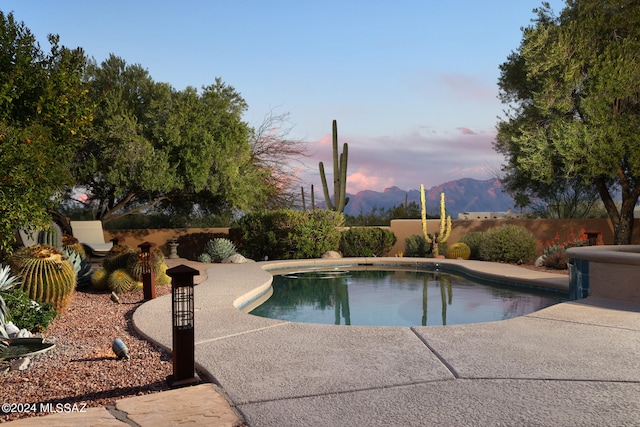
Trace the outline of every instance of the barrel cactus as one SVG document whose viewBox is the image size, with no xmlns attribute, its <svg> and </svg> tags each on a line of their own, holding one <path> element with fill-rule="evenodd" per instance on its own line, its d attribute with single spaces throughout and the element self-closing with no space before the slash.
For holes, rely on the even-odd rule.
<svg viewBox="0 0 640 427">
<path fill-rule="evenodd" d="M 76 274 L 70 261 L 59 251 L 50 245 L 36 245 L 18 250 L 9 258 L 8 262 L 13 272 L 19 276 L 22 283 L 20 287 L 25 291 L 32 300 L 43 302 L 51 302 L 57 312 L 61 313 L 67 308 L 76 286 Z"/>
<path fill-rule="evenodd" d="M 136 282 L 128 273 L 126 269 L 118 269 L 109 274 L 108 280 L 108 288 L 109 290 L 118 294 L 124 293 L 133 290 L 136 286 Z"/>
<path fill-rule="evenodd" d="M 109 272 L 104 268 L 102 267 L 95 270 L 91 276 L 91 283 L 94 289 L 102 291 L 106 291 L 108 288 L 108 282 Z"/>
<path fill-rule="evenodd" d="M 58 250 L 62 248 L 62 235 L 60 227 L 53 223 L 46 229 L 39 231 L 37 238 L 38 244 L 43 245 L 48 245 L 58 249 Z"/>
<path fill-rule="evenodd" d="M 165 273 L 168 267 L 165 261 L 164 255 L 160 249 L 155 247 L 150 250 L 153 256 L 152 266 L 151 267 L 157 282 L 159 276 Z M 130 256 L 127 269 L 132 278 L 137 281 L 142 281 L 143 269 L 141 252 L 137 252 L 135 256 Z"/>
<path fill-rule="evenodd" d="M 234 244 L 229 239 L 223 238 L 216 238 L 211 240 L 206 244 L 205 248 L 204 253 L 208 254 L 213 262 L 220 262 L 228 257 L 237 253 L 237 250 Z"/>
<path fill-rule="evenodd" d="M 128 246 L 126 245 L 114 245 L 110 251 L 106 254 L 103 262 L 103 266 L 109 271 L 114 271 L 120 269 L 127 268 L 132 259 L 136 257 L 136 251 Z"/>
<path fill-rule="evenodd" d="M 470 259 L 471 251 L 470 247 L 466 243 L 458 242 L 451 245 L 447 250 L 446 254 L 446 258 L 451 259 L 458 259 L 458 258 L 466 260 Z"/>
</svg>

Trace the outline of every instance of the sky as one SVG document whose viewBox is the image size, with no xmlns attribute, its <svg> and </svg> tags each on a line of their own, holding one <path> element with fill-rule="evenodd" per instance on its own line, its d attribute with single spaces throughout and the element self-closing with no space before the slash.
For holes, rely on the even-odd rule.
<svg viewBox="0 0 640 427">
<path fill-rule="evenodd" d="M 350 194 L 365 189 L 378 191 L 394 186 L 404 190 L 417 189 L 422 183 L 427 188 L 460 178 L 493 179 L 505 159 L 492 148 L 498 121 L 506 107 L 497 100 L 499 67 L 520 44 L 523 27 L 528 26 L 542 0 L 400 0 L 396 1 L 358 0 L 182 0 L 121 0 L 99 1 L 75 0 L 0 0 L 0 10 L 24 22 L 44 48 L 48 48 L 47 33 L 59 34 L 61 44 L 71 48 L 80 47 L 100 64 L 112 53 L 129 63 L 142 65 L 156 82 L 167 82 L 178 90 L 211 85 L 217 77 L 240 93 L 249 106 L 244 118 L 252 127 L 258 127 L 269 113 L 288 114 L 288 137 L 306 141 L 309 156 L 292 164 L 308 192 L 313 183 L 317 196 L 322 195 L 317 162 L 323 161 L 331 184 L 332 164 L 331 123 L 337 119 L 340 148 L 345 141 L 349 144 L 347 190 Z M 562 10 L 565 1 L 549 1 L 556 14 Z"/>
</svg>

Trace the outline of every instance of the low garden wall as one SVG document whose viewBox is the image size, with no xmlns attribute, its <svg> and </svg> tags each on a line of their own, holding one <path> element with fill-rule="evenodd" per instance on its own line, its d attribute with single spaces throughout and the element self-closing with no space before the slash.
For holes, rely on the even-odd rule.
<svg viewBox="0 0 640 427">
<path fill-rule="evenodd" d="M 474 231 L 486 231 L 490 228 L 505 224 L 522 226 L 531 231 L 542 244 L 553 240 L 557 235 L 563 242 L 573 237 L 579 238 L 582 230 L 600 232 L 600 242 L 607 245 L 613 244 L 613 228 L 609 219 L 568 219 L 564 220 L 540 219 L 496 219 L 492 220 L 452 220 L 452 231 L 448 243 L 455 243 L 466 233 Z M 168 255 L 167 243 L 174 238 L 179 242 L 178 253 L 181 257 L 195 259 L 201 253 L 207 241 L 214 237 L 227 236 L 230 228 L 220 228 L 159 229 L 127 230 L 105 231 L 105 239 L 108 241 L 114 238 L 118 238 L 120 242 L 132 247 L 136 247 L 143 242 L 150 242 L 156 244 Z M 417 219 L 399 219 L 391 221 L 389 227 L 385 227 L 392 231 L 397 236 L 397 242 L 387 255 L 394 256 L 400 252 L 404 252 L 404 239 L 414 234 L 421 235 L 421 221 Z M 635 223 L 632 243 L 640 245 L 640 220 Z M 437 231 L 439 227 L 439 219 L 428 220 L 427 228 L 429 232 Z"/>
</svg>

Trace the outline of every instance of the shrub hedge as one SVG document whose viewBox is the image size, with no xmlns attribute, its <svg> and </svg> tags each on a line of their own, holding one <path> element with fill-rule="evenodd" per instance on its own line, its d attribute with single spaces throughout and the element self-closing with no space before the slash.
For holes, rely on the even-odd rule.
<svg viewBox="0 0 640 427">
<path fill-rule="evenodd" d="M 348 257 L 376 257 L 385 256 L 391 249 L 397 240 L 395 234 L 389 230 L 376 227 L 370 227 L 364 228 L 356 227 L 342 232 L 339 249 L 343 256 Z"/>
<path fill-rule="evenodd" d="M 535 236 L 524 227 L 513 225 L 504 225 L 492 228 L 483 233 L 479 251 L 480 259 L 486 261 L 494 261 L 510 263 L 514 263 L 521 262 L 525 263 L 535 258 L 536 240 Z"/>
<path fill-rule="evenodd" d="M 339 250 L 340 232 L 338 228 L 344 225 L 344 219 L 343 214 L 328 210 L 297 211 L 281 209 L 268 211 L 258 211 L 249 213 L 234 223 L 233 227 L 239 230 L 241 241 L 238 246 L 238 251 L 248 258 L 256 260 L 269 259 L 293 259 L 318 258 L 325 252 Z"/>
</svg>

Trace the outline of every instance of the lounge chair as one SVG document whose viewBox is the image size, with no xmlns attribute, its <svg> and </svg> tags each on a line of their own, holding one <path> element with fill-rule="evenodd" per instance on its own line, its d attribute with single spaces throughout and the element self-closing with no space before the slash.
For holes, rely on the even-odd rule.
<svg viewBox="0 0 640 427">
<path fill-rule="evenodd" d="M 104 237 L 104 232 L 102 226 L 102 222 L 98 220 L 91 221 L 70 221 L 71 227 L 73 232 L 73 236 L 82 244 L 91 256 L 105 256 L 113 246 L 113 242 L 105 242 Z"/>
</svg>

